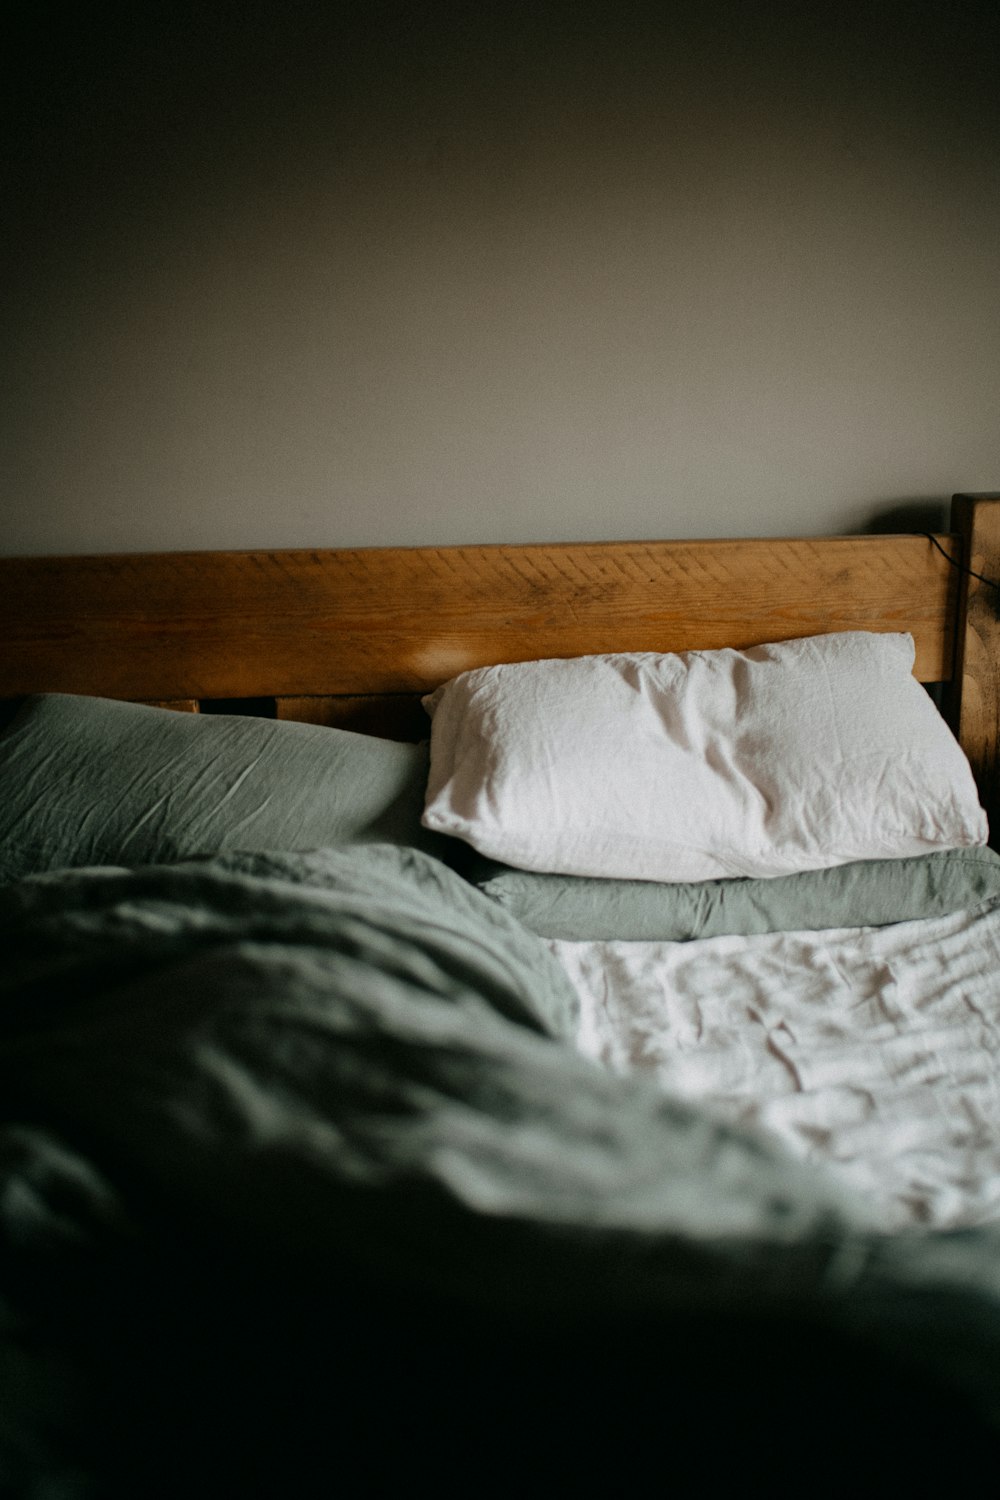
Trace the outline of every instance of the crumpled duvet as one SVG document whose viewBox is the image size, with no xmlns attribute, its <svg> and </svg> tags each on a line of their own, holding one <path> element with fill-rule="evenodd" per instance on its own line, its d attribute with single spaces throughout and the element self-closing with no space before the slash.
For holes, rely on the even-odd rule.
<svg viewBox="0 0 1000 1500">
<path fill-rule="evenodd" d="M 752 1434 L 774 1418 L 774 1401 L 808 1447 L 849 1421 L 891 1448 L 923 1406 L 964 1443 L 993 1445 L 1000 1406 L 1000 1235 L 887 1237 L 874 1230 L 862 1204 L 755 1136 L 725 1126 L 645 1080 L 615 1077 L 567 1044 L 577 1025 L 575 994 L 544 945 L 436 861 L 412 851 L 379 846 L 291 855 L 233 855 L 144 870 L 87 870 L 37 877 L 0 892 L 0 1297 L 0 1466 L 10 1495 L 327 1494 L 334 1474 L 347 1493 L 378 1493 L 424 1467 L 458 1494 L 480 1470 L 515 1483 L 529 1459 L 547 1483 L 633 1476 L 666 1441 L 675 1475 L 705 1457 L 698 1433 L 706 1418 Z M 778 1454 L 750 1445 L 738 1473 L 795 1471 L 794 1442 Z"/>
</svg>

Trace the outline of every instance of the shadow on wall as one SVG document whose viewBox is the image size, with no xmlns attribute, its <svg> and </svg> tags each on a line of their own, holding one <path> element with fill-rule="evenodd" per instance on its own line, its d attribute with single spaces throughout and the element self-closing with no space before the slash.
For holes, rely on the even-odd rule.
<svg viewBox="0 0 1000 1500">
<path fill-rule="evenodd" d="M 859 529 L 866 534 L 931 533 L 947 532 L 950 528 L 949 513 L 950 507 L 947 501 L 921 499 L 898 499 L 890 502 Z"/>
</svg>

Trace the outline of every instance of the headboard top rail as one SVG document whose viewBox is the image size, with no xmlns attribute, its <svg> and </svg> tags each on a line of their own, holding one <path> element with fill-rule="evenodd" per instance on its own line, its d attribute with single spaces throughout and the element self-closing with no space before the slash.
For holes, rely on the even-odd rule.
<svg viewBox="0 0 1000 1500">
<path fill-rule="evenodd" d="M 460 670 L 499 661 L 623 650 L 685 650 L 748 645 L 833 630 L 867 629 L 911 631 L 917 644 L 917 674 L 925 681 L 947 681 L 953 668 L 959 576 L 924 537 L 896 536 L 588 545 L 149 554 L 0 560 L 0 631 L 10 647 L 0 664 L 0 698 L 46 689 L 149 699 L 426 691 Z"/>
</svg>

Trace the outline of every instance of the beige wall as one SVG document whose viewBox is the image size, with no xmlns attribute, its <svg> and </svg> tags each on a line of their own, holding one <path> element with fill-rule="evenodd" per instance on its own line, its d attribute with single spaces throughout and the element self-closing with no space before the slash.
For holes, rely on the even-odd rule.
<svg viewBox="0 0 1000 1500">
<path fill-rule="evenodd" d="M 4 188 L 13 247 L 4 280 L 11 311 L 2 359 L 3 553 L 799 533 L 859 529 L 912 504 L 932 521 L 953 489 L 1000 489 L 1000 110 L 992 78 L 995 38 L 974 7 L 956 8 L 947 32 L 920 20 L 919 5 L 814 12 L 803 7 L 718 8 L 608 7 L 604 18 L 575 7 L 331 5 L 321 26 L 274 5 L 287 24 L 207 21 L 204 8 L 173 7 L 187 22 L 44 37 L 23 33 L 14 98 L 20 117 Z"/>
</svg>

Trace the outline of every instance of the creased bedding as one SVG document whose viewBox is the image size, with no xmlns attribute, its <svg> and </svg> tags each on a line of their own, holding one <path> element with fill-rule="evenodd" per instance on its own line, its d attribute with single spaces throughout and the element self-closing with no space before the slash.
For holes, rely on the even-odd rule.
<svg viewBox="0 0 1000 1500">
<path fill-rule="evenodd" d="M 675 1097 L 698 1099 L 717 1119 L 761 1129 L 799 1158 L 835 1168 L 839 1178 L 863 1194 L 887 1228 L 923 1224 L 945 1229 L 1000 1219 L 1000 896 L 933 920 L 819 933 L 803 931 L 707 939 L 689 943 L 565 943 L 551 945 L 577 990 L 580 1010 L 576 1043 L 584 1053 L 619 1071 L 651 1074 Z"/>
<path fill-rule="evenodd" d="M 705 1432 L 743 1433 L 727 1476 L 797 1475 L 801 1444 L 837 1443 L 844 1424 L 893 1450 L 916 1419 L 991 1452 L 1000 1419 L 1000 1238 L 994 1233 L 890 1237 L 878 1232 L 863 1201 L 756 1135 L 736 1130 L 641 1078 L 616 1076 L 566 1044 L 579 1027 L 574 991 L 543 943 L 430 857 L 379 846 L 305 854 L 237 855 L 143 870 L 80 870 L 31 878 L 0 893 L 0 1243 L 2 1328 L 0 1462 L 10 1495 L 93 1497 L 109 1495 L 390 1493 L 417 1472 L 467 1494 L 470 1475 L 563 1485 L 634 1478 L 666 1450 L 674 1478 L 705 1463 Z M 768 1438 L 777 1412 L 787 1431 L 777 1448 Z"/>
<path fill-rule="evenodd" d="M 474 856 L 462 873 L 533 932 L 565 941 L 634 941 L 667 942 L 732 935 L 884 925 L 946 915 L 1000 894 L 1000 855 L 986 847 L 950 850 L 912 858 L 854 862 L 784 877 L 672 883 L 591 879 L 515 870 Z"/>
</svg>

